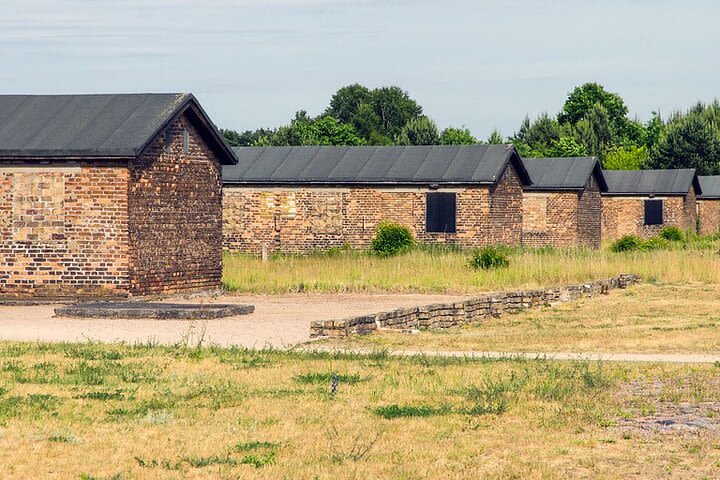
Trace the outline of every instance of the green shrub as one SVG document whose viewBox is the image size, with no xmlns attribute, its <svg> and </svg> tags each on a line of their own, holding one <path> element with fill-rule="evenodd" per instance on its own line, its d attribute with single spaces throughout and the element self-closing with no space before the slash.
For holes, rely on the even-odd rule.
<svg viewBox="0 0 720 480">
<path fill-rule="evenodd" d="M 647 251 L 673 249 L 672 241 L 660 236 L 656 236 L 649 239 L 641 243 L 641 249 Z"/>
<path fill-rule="evenodd" d="M 410 248 L 414 245 L 414 239 L 412 234 L 408 228 L 402 225 L 396 224 L 386 221 L 382 221 L 378 226 L 371 242 L 371 250 L 381 256 L 392 256 Z"/>
<path fill-rule="evenodd" d="M 470 260 L 470 267 L 474 269 L 481 269 L 485 270 L 489 269 L 506 268 L 508 267 L 510 262 L 507 254 L 503 252 L 501 248 L 494 246 L 488 246 L 474 252 Z"/>
<path fill-rule="evenodd" d="M 643 245 L 643 241 L 639 237 L 635 235 L 625 235 L 612 243 L 611 247 L 610 247 L 613 252 L 620 252 L 633 251 L 641 249 Z"/>
<path fill-rule="evenodd" d="M 678 242 L 684 240 L 684 235 L 682 231 L 676 226 L 669 226 L 671 227 L 666 227 L 660 232 L 659 236 L 664 239 L 670 241 Z"/>
</svg>

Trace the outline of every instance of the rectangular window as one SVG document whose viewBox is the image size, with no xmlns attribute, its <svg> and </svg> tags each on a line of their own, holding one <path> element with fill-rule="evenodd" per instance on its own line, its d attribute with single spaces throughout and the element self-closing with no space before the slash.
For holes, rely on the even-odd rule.
<svg viewBox="0 0 720 480">
<path fill-rule="evenodd" d="M 185 154 L 189 153 L 189 133 L 187 129 L 183 129 L 183 151 Z"/>
<path fill-rule="evenodd" d="M 456 233 L 456 193 L 451 193 L 430 192 L 426 194 L 426 232 L 435 233 Z"/>
<path fill-rule="evenodd" d="M 663 224 L 663 200 L 645 200 L 644 205 L 644 225 L 659 225 Z"/>
</svg>

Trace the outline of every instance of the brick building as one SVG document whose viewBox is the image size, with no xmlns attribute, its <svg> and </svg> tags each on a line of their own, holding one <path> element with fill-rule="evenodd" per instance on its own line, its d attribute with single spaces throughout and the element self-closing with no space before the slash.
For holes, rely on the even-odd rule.
<svg viewBox="0 0 720 480">
<path fill-rule="evenodd" d="M 193 96 L 186 94 L 134 94 L 126 95 L 80 95 L 0 96 L 0 231 L 0 297 L 125 297 L 134 295 L 157 294 L 219 287 L 222 267 L 221 200 L 221 165 L 236 163 L 234 155 Z"/>
<path fill-rule="evenodd" d="M 576 157 L 574 158 L 527 158 L 522 160 L 531 180 L 531 185 L 525 187 L 523 198 L 523 214 L 522 241 L 524 245 L 538 247 L 544 246 L 567 247 L 583 246 L 590 248 L 599 248 L 601 244 L 601 226 L 602 204 L 601 193 L 608 190 L 597 157 Z"/>
<path fill-rule="evenodd" d="M 702 193 L 697 196 L 698 204 L 698 211 L 700 227 L 700 233 L 704 235 L 711 235 L 720 233 L 720 176 L 699 176 L 698 178 Z"/>
<path fill-rule="evenodd" d="M 235 149 L 239 164 L 223 167 L 223 209 L 224 247 L 228 250 L 259 254 L 265 244 L 268 251 L 301 252 L 326 249 L 346 244 L 356 248 L 367 248 L 379 222 L 387 220 L 407 225 L 419 241 L 455 244 L 465 248 L 493 244 L 519 245 L 521 241 L 522 211 L 522 186 L 529 184 L 529 178 L 515 149 L 509 145 L 473 145 L 469 146 L 401 146 L 333 147 L 329 146 L 277 147 L 242 147 Z"/>
<path fill-rule="evenodd" d="M 609 190 L 603 194 L 602 239 L 613 240 L 628 234 L 634 234 L 646 238 L 656 235 L 666 226 L 676 226 L 684 230 L 695 230 L 697 223 L 696 196 L 702 192 L 695 169 L 679 169 L 675 170 L 643 170 L 631 171 L 607 170 L 603 171 Z"/>
</svg>

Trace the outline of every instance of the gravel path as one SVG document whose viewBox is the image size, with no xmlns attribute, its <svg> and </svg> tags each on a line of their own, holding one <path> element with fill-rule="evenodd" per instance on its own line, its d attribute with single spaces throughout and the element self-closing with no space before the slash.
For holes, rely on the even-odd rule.
<svg viewBox="0 0 720 480">
<path fill-rule="evenodd" d="M 167 301 L 195 303 L 247 303 L 255 305 L 255 312 L 248 315 L 201 321 L 139 319 L 92 319 L 58 318 L 54 316 L 55 305 L 29 306 L 0 306 L 0 340 L 62 342 L 89 341 L 140 343 L 151 342 L 162 344 L 172 344 L 187 340 L 191 345 L 201 339 L 205 342 L 224 346 L 235 345 L 254 348 L 270 346 L 278 348 L 288 347 L 309 340 L 309 325 L 312 320 L 328 320 L 426 304 L 459 301 L 461 297 L 444 295 L 392 294 L 289 294 L 266 296 L 230 295 L 192 298 L 188 300 L 174 298 Z"/>
<path fill-rule="evenodd" d="M 436 351 L 414 350 L 397 350 L 387 352 L 391 356 L 418 356 L 472 358 L 490 358 L 497 359 L 508 358 L 564 360 L 606 361 L 621 362 L 643 362 L 682 363 L 713 363 L 720 362 L 720 354 L 697 354 L 691 353 L 685 354 L 641 353 L 613 353 L 591 352 L 586 353 L 564 352 L 508 352 L 486 351 Z M 310 345 L 303 349 L 309 351 L 325 351 L 369 355 L 374 354 L 373 350 L 349 348 L 347 349 L 321 345 Z"/>
</svg>

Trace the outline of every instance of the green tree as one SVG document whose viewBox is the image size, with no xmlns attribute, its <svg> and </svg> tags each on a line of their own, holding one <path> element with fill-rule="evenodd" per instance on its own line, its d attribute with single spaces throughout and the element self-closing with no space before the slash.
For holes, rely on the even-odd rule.
<svg viewBox="0 0 720 480">
<path fill-rule="evenodd" d="M 527 115 L 521 125 L 519 130 L 509 138 L 510 142 L 514 144 L 521 156 L 530 157 L 544 157 L 553 156 L 555 143 L 560 140 L 561 128 L 557 120 L 550 117 L 547 113 L 543 113 L 532 121 Z"/>
<path fill-rule="evenodd" d="M 313 125 L 316 131 L 317 145 L 363 145 L 364 141 L 356 133 L 352 125 L 338 122 L 335 118 L 328 116 L 323 116 L 315 121 Z"/>
<path fill-rule="evenodd" d="M 653 151 L 656 147 L 659 141 L 661 135 L 665 128 L 665 123 L 658 112 L 653 111 L 651 118 L 645 125 L 645 132 L 644 145 L 649 152 Z"/>
<path fill-rule="evenodd" d="M 384 136 L 380 133 L 381 127 L 381 121 L 379 117 L 375 112 L 369 103 L 364 103 L 359 106 L 357 111 L 351 119 L 350 123 L 353 125 L 358 134 L 367 140 L 376 139 Z"/>
<path fill-rule="evenodd" d="M 602 162 L 603 168 L 611 170 L 636 170 L 644 168 L 646 162 L 649 157 L 647 147 L 643 145 L 641 146 L 631 145 L 629 146 L 614 146 L 608 150 Z"/>
<path fill-rule="evenodd" d="M 391 138 L 399 133 L 402 128 L 412 119 L 416 118 L 422 115 L 422 108 L 416 101 L 411 98 L 407 92 L 396 86 L 375 88 L 371 93 L 371 104 L 375 113 L 380 120 L 380 133 Z"/>
<path fill-rule="evenodd" d="M 588 82 L 574 89 L 569 95 L 558 117 L 559 123 L 566 123 L 574 126 L 582 120 L 587 118 L 596 109 L 596 104 L 600 104 L 606 111 L 609 118 L 610 123 L 619 130 L 623 128 L 626 121 L 626 117 L 628 110 L 622 98 L 616 93 L 607 92 L 602 85 L 592 82 Z"/>
<path fill-rule="evenodd" d="M 472 134 L 469 129 L 463 127 L 460 128 L 448 127 L 443 130 L 440 136 L 440 144 L 445 145 L 470 145 L 479 143 L 477 139 Z"/>
<path fill-rule="evenodd" d="M 564 135 L 554 142 L 550 152 L 550 156 L 555 157 L 577 157 L 586 156 L 587 154 L 585 147 L 577 142 L 574 137 Z"/>
<path fill-rule="evenodd" d="M 691 111 L 686 115 L 676 115 L 668 124 L 659 137 L 657 145 L 647 163 L 649 168 L 696 168 L 701 175 L 711 175 L 720 174 L 720 138 L 711 121 L 708 120 L 709 115 Z"/>
<path fill-rule="evenodd" d="M 255 144 L 258 140 L 258 139 L 271 133 L 271 130 L 262 128 L 254 131 L 248 130 L 241 133 L 234 130 L 226 129 L 220 129 L 221 132 L 231 146 L 250 146 Z"/>
<path fill-rule="evenodd" d="M 575 137 L 578 143 L 582 145 L 587 153 L 602 158 L 607 150 L 613 143 L 613 137 L 610 117 L 607 111 L 603 105 L 596 103 L 588 114 L 581 120 L 576 123 L 574 127 Z"/>
<path fill-rule="evenodd" d="M 365 142 L 356 134 L 352 125 L 340 123 L 333 117 L 325 116 L 315 119 L 309 117 L 305 111 L 298 111 L 290 125 L 281 126 L 274 131 L 259 138 L 254 144 L 260 146 L 288 146 L 311 145 L 361 145 Z"/>
<path fill-rule="evenodd" d="M 419 117 L 422 113 L 422 108 L 407 92 L 396 86 L 382 87 L 371 90 L 361 84 L 353 84 L 341 88 L 331 97 L 330 104 L 324 114 L 335 118 L 338 122 L 352 125 L 357 135 L 363 138 L 367 144 L 376 145 L 392 144 L 392 140 L 411 119 Z"/>
<path fill-rule="evenodd" d="M 325 114 L 331 116 L 342 123 L 353 123 L 356 116 L 360 111 L 363 105 L 370 105 L 372 94 L 368 88 L 357 83 L 340 88 L 331 98 L 329 107 L 326 110 Z"/>
<path fill-rule="evenodd" d="M 440 141 L 440 137 L 437 126 L 433 120 L 425 116 L 410 119 L 397 136 L 396 141 L 397 145 L 437 145 Z"/>
<path fill-rule="evenodd" d="M 491 133 L 487 140 L 487 144 L 501 144 L 505 143 L 504 137 L 501 134 L 497 129 L 494 129 Z"/>
</svg>

